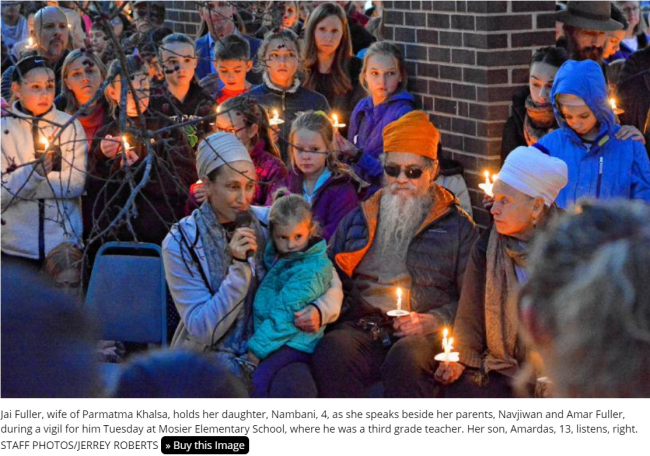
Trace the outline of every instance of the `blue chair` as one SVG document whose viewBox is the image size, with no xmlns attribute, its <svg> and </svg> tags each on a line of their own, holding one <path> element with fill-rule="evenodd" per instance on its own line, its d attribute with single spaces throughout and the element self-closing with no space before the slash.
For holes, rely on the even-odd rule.
<svg viewBox="0 0 650 456">
<path fill-rule="evenodd" d="M 146 243 L 134 243 L 108 242 L 99 249 L 94 263 L 85 303 L 94 314 L 100 326 L 102 339 L 141 343 L 155 343 L 167 346 L 166 285 L 161 249 L 158 245 Z"/>
</svg>

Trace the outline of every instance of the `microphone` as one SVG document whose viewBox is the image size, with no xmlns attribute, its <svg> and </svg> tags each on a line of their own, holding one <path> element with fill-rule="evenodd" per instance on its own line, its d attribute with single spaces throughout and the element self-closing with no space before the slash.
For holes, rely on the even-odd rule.
<svg viewBox="0 0 650 456">
<path fill-rule="evenodd" d="M 235 221 L 235 229 L 245 227 L 251 227 L 253 223 L 252 214 L 248 211 L 240 211 L 236 214 Z M 256 271 L 254 259 L 252 250 L 248 250 L 246 253 L 246 257 L 247 261 L 251 268 L 252 274 L 254 276 L 256 276 Z"/>
</svg>

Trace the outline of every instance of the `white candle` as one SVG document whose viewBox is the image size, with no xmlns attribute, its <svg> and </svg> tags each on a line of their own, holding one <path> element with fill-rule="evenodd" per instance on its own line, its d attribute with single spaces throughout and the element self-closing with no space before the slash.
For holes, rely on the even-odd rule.
<svg viewBox="0 0 650 456">
<path fill-rule="evenodd" d="M 342 128 L 346 126 L 346 124 L 339 123 L 338 115 L 336 114 L 332 114 L 332 117 L 333 127 L 337 129 L 340 128 Z"/>
<path fill-rule="evenodd" d="M 43 152 L 46 152 L 49 148 L 49 142 L 45 137 L 41 136 L 40 137 L 40 142 L 44 147 Z"/>
<path fill-rule="evenodd" d="M 133 148 L 132 147 L 129 143 L 128 143 L 126 135 L 122 137 L 124 148 L 127 151 Z"/>
<path fill-rule="evenodd" d="M 448 338 L 449 332 L 448 328 L 445 327 L 443 330 L 443 338 L 442 340 L 443 352 L 435 356 L 435 360 L 447 363 L 454 362 L 459 362 L 459 352 L 452 352 L 454 339 L 452 336 Z"/>
<path fill-rule="evenodd" d="M 492 182 L 490 179 L 490 174 L 488 170 L 484 171 L 485 181 L 484 183 L 479 184 L 479 188 L 483 190 L 488 196 L 492 197 L 494 196 L 493 191 L 493 186 L 498 177 L 498 175 L 492 175 Z"/>
<path fill-rule="evenodd" d="M 398 287 L 397 290 L 397 298 L 398 296 L 397 305 L 397 310 L 400 311 L 401 311 L 402 299 L 402 292 L 401 288 Z"/>
<path fill-rule="evenodd" d="M 270 124 L 271 126 L 275 126 L 280 125 L 284 123 L 284 120 L 279 118 L 279 114 L 276 108 L 273 111 L 273 116 L 271 120 L 270 119 Z"/>
</svg>

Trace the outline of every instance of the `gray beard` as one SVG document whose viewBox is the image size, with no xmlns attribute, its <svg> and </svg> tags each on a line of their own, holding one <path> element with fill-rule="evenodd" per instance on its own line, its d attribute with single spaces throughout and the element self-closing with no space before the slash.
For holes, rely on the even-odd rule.
<svg viewBox="0 0 650 456">
<path fill-rule="evenodd" d="M 386 188 L 381 198 L 377 238 L 380 247 L 379 251 L 381 256 L 394 259 L 397 255 L 400 262 L 405 262 L 408 246 L 428 213 L 432 205 L 431 197 L 427 195 L 404 198 L 391 194 Z"/>
</svg>

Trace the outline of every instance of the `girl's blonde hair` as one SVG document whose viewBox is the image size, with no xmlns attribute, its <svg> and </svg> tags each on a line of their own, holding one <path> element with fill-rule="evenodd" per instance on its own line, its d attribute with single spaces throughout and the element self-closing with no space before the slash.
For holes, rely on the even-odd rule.
<svg viewBox="0 0 650 456">
<path fill-rule="evenodd" d="M 306 70 L 306 77 L 304 87 L 311 90 L 315 90 L 315 75 L 318 71 L 318 51 L 315 36 L 316 29 L 319 23 L 330 16 L 335 16 L 341 21 L 342 27 L 342 36 L 341 41 L 335 53 L 331 69 L 331 79 L 335 94 L 343 94 L 352 90 L 353 86 L 349 74 L 348 69 L 349 63 L 353 55 L 351 39 L 346 14 L 342 7 L 334 3 L 323 3 L 316 8 L 310 15 L 306 27 L 305 38 L 304 67 Z"/>
<path fill-rule="evenodd" d="M 266 55 L 269 47 L 272 41 L 277 39 L 281 40 L 285 43 L 290 43 L 294 45 L 297 53 L 296 57 L 298 60 L 298 68 L 294 77 L 295 78 L 301 78 L 302 75 L 301 70 L 302 66 L 301 51 L 301 47 L 299 39 L 294 31 L 287 29 L 278 29 L 270 31 L 266 34 L 262 43 L 260 46 L 257 54 L 258 58 L 258 65 L 261 65 L 261 70 L 259 66 L 254 70 L 258 72 L 261 71 L 267 72 Z"/>
<path fill-rule="evenodd" d="M 111 114 L 114 116 L 119 104 L 109 96 L 108 90 L 109 86 L 114 86 L 116 77 L 123 76 L 124 73 L 129 75 L 132 79 L 136 73 L 144 73 L 148 75 L 149 67 L 143 59 L 138 56 L 130 55 L 126 57 L 127 68 L 124 71 L 119 59 L 112 60 L 107 72 L 110 83 L 106 85 L 104 93 L 106 99 L 109 104 Z M 134 99 L 136 96 L 134 93 Z"/>
<path fill-rule="evenodd" d="M 102 77 L 102 83 L 106 76 L 106 68 L 99 58 L 95 54 L 90 52 L 86 53 L 79 49 L 77 49 L 69 53 L 66 57 L 61 68 L 61 72 L 63 83 L 61 86 L 61 93 L 65 99 L 66 103 L 66 112 L 73 113 L 79 109 L 79 104 L 73 92 L 69 89 L 65 83 L 65 79 L 67 78 L 70 66 L 77 60 L 82 57 L 87 59 L 89 64 L 91 64 L 98 69 Z"/>
<path fill-rule="evenodd" d="M 220 113 L 229 113 L 242 116 L 247 128 L 254 124 L 258 126 L 258 139 L 250 145 L 254 147 L 258 140 L 264 141 L 267 151 L 280 159 L 281 155 L 273 136 L 270 125 L 268 114 L 264 109 L 249 96 L 241 95 L 230 99 L 220 105 Z"/>
<path fill-rule="evenodd" d="M 69 243 L 61 243 L 50 251 L 46 257 L 43 264 L 43 271 L 49 276 L 54 278 L 61 273 L 67 270 L 72 269 L 80 270 L 83 258 L 83 252 L 76 245 Z"/>
<path fill-rule="evenodd" d="M 328 148 L 328 153 L 326 161 L 326 165 L 329 171 L 336 177 L 343 175 L 350 175 L 350 168 L 339 160 L 334 145 L 334 128 L 330 120 L 324 112 L 307 111 L 299 116 L 293 121 L 289 137 L 289 141 L 292 153 L 289 154 L 289 159 L 292 170 L 296 170 L 294 154 L 293 139 L 297 131 L 303 129 L 318 133 L 322 138 Z"/>
<path fill-rule="evenodd" d="M 320 227 L 317 221 L 314 219 L 310 204 L 301 196 L 297 194 L 291 194 L 287 188 L 280 188 L 273 194 L 273 203 L 269 215 L 269 230 L 272 236 L 276 226 L 285 226 L 289 224 L 301 223 L 307 221 L 310 227 L 310 236 L 320 235 Z"/>
<path fill-rule="evenodd" d="M 406 69 L 405 62 L 401 51 L 394 45 L 386 41 L 380 41 L 372 44 L 368 49 L 363 60 L 363 65 L 359 77 L 360 82 L 364 89 L 369 93 L 368 87 L 365 78 L 365 74 L 367 70 L 370 58 L 376 55 L 385 55 L 394 58 L 397 63 L 402 80 L 400 85 L 396 90 L 396 92 L 406 90 L 408 82 L 408 76 Z"/>
</svg>

